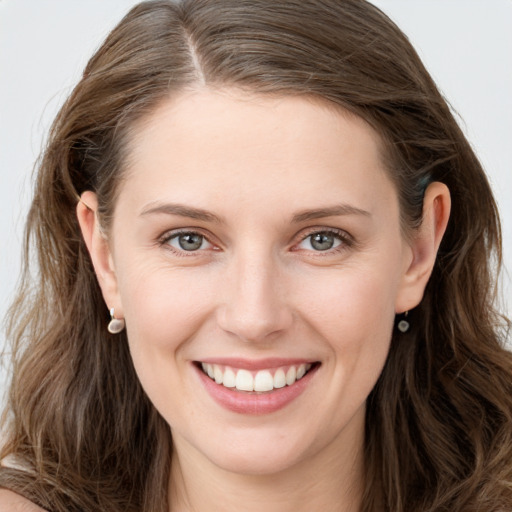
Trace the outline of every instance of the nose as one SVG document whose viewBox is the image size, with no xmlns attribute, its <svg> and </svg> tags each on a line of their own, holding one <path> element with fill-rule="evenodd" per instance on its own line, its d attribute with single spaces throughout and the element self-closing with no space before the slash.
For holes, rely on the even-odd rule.
<svg viewBox="0 0 512 512">
<path fill-rule="evenodd" d="M 217 320 L 220 328 L 246 342 L 263 342 L 272 340 L 291 326 L 293 317 L 292 311 L 286 297 L 285 278 L 277 263 L 272 261 L 269 255 L 258 257 L 254 254 L 245 258 L 241 258 L 232 264 L 229 272 L 229 276 L 224 282 L 222 286 L 224 290 L 222 304 L 218 310 Z"/>
</svg>

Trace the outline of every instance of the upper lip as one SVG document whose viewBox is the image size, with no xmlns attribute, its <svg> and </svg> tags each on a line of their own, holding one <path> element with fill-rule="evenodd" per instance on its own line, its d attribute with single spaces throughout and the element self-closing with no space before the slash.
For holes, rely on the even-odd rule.
<svg viewBox="0 0 512 512">
<path fill-rule="evenodd" d="M 302 358 L 275 358 L 253 359 L 226 357 L 222 357 L 218 358 L 207 358 L 199 360 L 198 363 L 215 364 L 240 369 L 252 370 L 255 371 L 280 367 L 304 364 L 312 364 L 319 361 Z"/>
</svg>

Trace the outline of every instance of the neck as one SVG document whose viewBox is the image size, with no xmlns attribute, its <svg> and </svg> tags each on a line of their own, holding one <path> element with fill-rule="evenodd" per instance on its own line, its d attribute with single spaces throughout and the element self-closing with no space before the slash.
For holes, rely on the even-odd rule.
<svg viewBox="0 0 512 512">
<path fill-rule="evenodd" d="M 172 464 L 169 499 L 170 505 L 169 510 L 173 512 L 208 512 L 214 509 L 219 512 L 262 512 L 311 512 L 311 510 L 321 510 L 325 512 L 359 512 L 363 486 L 363 439 L 348 446 L 338 446 L 339 441 L 334 441 L 313 456 L 303 460 L 283 470 L 269 474 L 240 474 L 218 467 L 189 446 L 179 442 L 175 444 Z"/>
</svg>

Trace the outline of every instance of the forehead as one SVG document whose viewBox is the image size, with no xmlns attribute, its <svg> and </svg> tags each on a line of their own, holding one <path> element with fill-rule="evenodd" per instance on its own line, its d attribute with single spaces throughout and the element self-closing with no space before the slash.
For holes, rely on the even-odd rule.
<svg viewBox="0 0 512 512">
<path fill-rule="evenodd" d="M 218 90 L 203 89 L 187 92 L 163 102 L 154 112 L 132 127 L 126 169 L 125 191 L 138 190 L 138 199 L 147 201 L 169 195 L 179 195 L 180 201 L 200 201 L 210 203 L 204 207 L 222 206 L 222 201 L 236 194 L 239 201 L 261 195 L 267 203 L 274 200 L 305 208 L 318 206 L 318 201 L 337 202 L 352 198 L 367 207 L 391 185 L 384 168 L 379 136 L 365 121 L 324 101 L 304 96 L 268 97 L 230 89 Z"/>
</svg>

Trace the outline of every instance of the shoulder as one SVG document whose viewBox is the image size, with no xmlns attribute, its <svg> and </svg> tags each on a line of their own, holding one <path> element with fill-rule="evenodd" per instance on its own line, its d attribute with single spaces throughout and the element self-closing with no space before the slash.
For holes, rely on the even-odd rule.
<svg viewBox="0 0 512 512">
<path fill-rule="evenodd" d="M 0 512 L 44 512 L 44 510 L 36 505 L 25 498 L 9 490 L 5 489 L 0 489 Z"/>
</svg>

